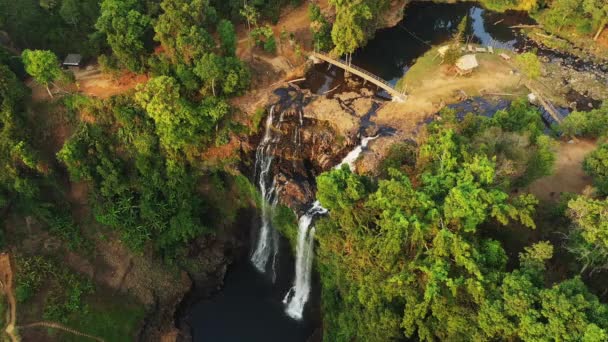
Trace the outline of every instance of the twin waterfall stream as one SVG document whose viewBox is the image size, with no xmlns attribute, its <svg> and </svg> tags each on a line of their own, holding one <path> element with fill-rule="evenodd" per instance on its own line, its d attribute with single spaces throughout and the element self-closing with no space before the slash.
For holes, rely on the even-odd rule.
<svg viewBox="0 0 608 342">
<path fill-rule="evenodd" d="M 278 202 L 281 189 L 277 187 L 277 183 L 272 166 L 276 151 L 280 138 L 276 132 L 278 127 L 283 120 L 283 116 L 276 117 L 275 106 L 272 106 L 267 117 L 264 136 L 256 151 L 255 170 L 255 180 L 262 196 L 261 213 L 261 224 L 250 260 L 259 272 L 269 273 L 274 281 L 277 276 L 277 255 L 279 247 L 279 234 L 272 225 L 273 212 Z M 311 291 L 311 281 L 314 253 L 314 241 L 315 229 L 312 225 L 316 218 L 327 213 L 326 209 L 316 200 L 299 219 L 295 266 L 295 277 L 292 288 L 288 291 L 283 300 L 286 314 L 292 318 L 298 320 L 302 319 L 305 307 Z M 355 161 L 369 142 L 377 137 L 363 138 L 361 144 L 348 154 L 336 167 L 346 164 L 353 170 Z M 299 135 L 303 124 L 302 113 L 300 113 L 299 124 L 294 133 L 293 143 L 298 145 L 300 139 Z"/>
</svg>

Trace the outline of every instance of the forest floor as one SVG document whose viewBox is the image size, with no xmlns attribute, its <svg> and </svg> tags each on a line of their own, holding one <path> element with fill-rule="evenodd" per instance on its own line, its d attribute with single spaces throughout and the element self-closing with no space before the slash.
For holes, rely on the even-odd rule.
<svg viewBox="0 0 608 342">
<path fill-rule="evenodd" d="M 597 142 L 590 140 L 578 140 L 569 142 L 560 141 L 556 153 L 556 159 L 554 169 L 552 175 L 541 178 L 532 183 L 526 190 L 534 195 L 541 200 L 546 201 L 559 201 L 561 193 L 575 193 L 580 194 L 584 192 L 586 188 L 592 185 L 592 178 L 586 175 L 583 169 L 583 162 L 586 156 L 597 148 Z"/>
</svg>

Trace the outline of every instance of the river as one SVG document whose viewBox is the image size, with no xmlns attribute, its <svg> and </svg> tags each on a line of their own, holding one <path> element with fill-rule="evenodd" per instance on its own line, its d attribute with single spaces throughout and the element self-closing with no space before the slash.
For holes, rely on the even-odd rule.
<svg viewBox="0 0 608 342">
<path fill-rule="evenodd" d="M 234 342 L 260 341 L 269 342 L 278 341 L 318 341 L 320 324 L 319 281 L 313 273 L 312 293 L 301 320 L 295 320 L 287 315 L 283 301 L 293 282 L 294 276 L 294 259 L 285 241 L 281 238 L 278 244 L 277 265 L 271 274 L 260 273 L 247 259 L 239 260 L 228 269 L 224 288 L 211 298 L 198 302 L 187 310 L 186 320 L 191 328 L 194 341 L 221 341 Z M 466 14 L 471 18 L 467 32 L 474 42 L 512 49 L 525 49 L 526 41 L 509 27 L 516 24 L 529 23 L 530 19 L 524 14 L 518 12 L 496 13 L 484 10 L 471 3 L 441 4 L 418 2 L 410 5 L 406 10 L 405 19 L 395 27 L 379 31 L 366 47 L 355 54 L 353 62 L 394 84 L 405 75 L 416 59 L 430 49 L 430 45 L 436 45 L 449 41 L 455 28 Z M 318 94 L 322 94 L 343 83 L 343 71 L 323 64 L 315 66 L 303 86 Z M 254 236 L 259 236 L 258 227 Z"/>
</svg>

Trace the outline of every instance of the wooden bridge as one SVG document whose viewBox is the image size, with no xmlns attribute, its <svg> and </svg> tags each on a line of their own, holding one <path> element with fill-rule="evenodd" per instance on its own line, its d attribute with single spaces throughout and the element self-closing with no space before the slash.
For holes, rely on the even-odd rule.
<svg viewBox="0 0 608 342">
<path fill-rule="evenodd" d="M 363 69 L 351 64 L 349 64 L 342 60 L 338 60 L 331 57 L 325 54 L 317 52 L 312 52 L 311 57 L 314 61 L 314 59 L 326 62 L 341 68 L 347 72 L 351 73 L 360 77 L 365 80 L 370 82 L 384 90 L 392 96 L 394 100 L 404 102 L 407 97 L 405 93 L 397 90 L 390 84 L 386 81 L 375 75 Z"/>
</svg>

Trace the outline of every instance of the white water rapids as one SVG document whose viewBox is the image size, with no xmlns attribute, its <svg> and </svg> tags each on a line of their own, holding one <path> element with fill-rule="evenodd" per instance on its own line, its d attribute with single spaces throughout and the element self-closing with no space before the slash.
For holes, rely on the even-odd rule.
<svg viewBox="0 0 608 342">
<path fill-rule="evenodd" d="M 273 133 L 274 129 L 273 125 L 275 106 L 272 106 L 266 120 L 264 136 L 256 151 L 255 168 L 255 178 L 262 196 L 261 211 L 261 225 L 251 260 L 254 266 L 262 273 L 266 273 L 269 268 L 268 262 L 272 259 L 271 269 L 273 281 L 276 280 L 276 268 L 279 238 L 278 232 L 272 226 L 272 216 L 278 201 L 278 191 L 275 176 L 271 171 L 275 150 L 280 137 Z M 326 209 L 321 206 L 319 202 L 315 201 L 310 209 L 298 219 L 298 237 L 296 249 L 295 277 L 293 286 L 284 297 L 285 310 L 288 315 L 297 320 L 302 319 L 304 308 L 310 296 L 312 271 L 314 255 L 314 240 L 315 228 L 311 225 L 316 217 L 327 213 Z M 354 171 L 355 162 L 371 140 L 375 139 L 379 136 L 362 138 L 361 144 L 351 151 L 335 168 L 339 168 L 346 163 Z M 296 127 L 293 140 L 294 144 L 299 145 L 300 141 L 300 127 Z M 303 126 L 303 118 L 300 112 L 299 124 Z M 282 121 L 282 112 L 278 122 Z"/>
<path fill-rule="evenodd" d="M 274 106 L 272 106 L 266 121 L 265 134 L 256 151 L 255 170 L 258 187 L 261 193 L 262 198 L 261 209 L 261 227 L 256 245 L 251 257 L 252 264 L 261 272 L 266 273 L 270 257 L 272 256 L 272 262 L 273 280 L 276 279 L 276 258 L 278 250 L 278 233 L 272 226 L 272 218 L 273 212 L 278 200 L 276 185 L 276 181 L 270 171 L 272 165 L 274 148 L 278 138 L 274 137 L 272 130 L 274 111 Z"/>
<path fill-rule="evenodd" d="M 293 287 L 287 293 L 283 301 L 286 306 L 286 313 L 291 317 L 297 320 L 302 319 L 305 305 L 310 295 L 311 285 L 311 278 L 314 253 L 314 238 L 315 228 L 311 226 L 314 219 L 318 216 L 327 213 L 327 209 L 323 208 L 319 202 L 315 201 L 310 209 L 304 215 L 300 217 L 298 225 L 298 241 L 296 253 L 296 273 Z M 375 139 L 379 136 L 363 138 L 360 144 L 345 157 L 335 168 L 337 169 L 346 163 L 353 172 L 355 167 L 355 162 L 371 140 Z"/>
</svg>

